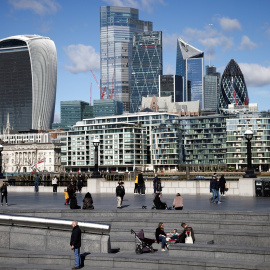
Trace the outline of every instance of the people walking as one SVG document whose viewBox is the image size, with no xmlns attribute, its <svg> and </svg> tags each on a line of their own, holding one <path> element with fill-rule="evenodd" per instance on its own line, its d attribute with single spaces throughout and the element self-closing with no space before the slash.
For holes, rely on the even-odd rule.
<svg viewBox="0 0 270 270">
<path fill-rule="evenodd" d="M 182 210 L 183 208 L 183 199 L 180 194 L 181 193 L 177 193 L 175 199 L 174 197 L 173 206 L 175 210 Z"/>
<path fill-rule="evenodd" d="M 83 176 L 80 174 L 79 173 L 78 180 L 78 190 L 81 194 L 81 192 L 83 185 Z"/>
<path fill-rule="evenodd" d="M 138 176 L 137 174 L 134 182 L 135 185 L 134 188 L 134 194 L 138 194 Z"/>
<path fill-rule="evenodd" d="M 155 176 L 153 182 L 153 189 L 155 195 L 157 191 L 157 184 L 159 179 L 157 175 L 157 173 L 155 173 Z"/>
<path fill-rule="evenodd" d="M 1 187 L 1 206 L 3 206 L 3 200 L 5 197 L 6 205 L 7 206 L 8 206 L 7 193 L 8 195 L 6 182 L 3 182 L 2 186 Z"/>
<path fill-rule="evenodd" d="M 71 268 L 74 269 L 80 269 L 81 267 L 80 246 L 81 248 L 81 231 L 77 221 L 73 221 L 72 224 L 73 229 L 72 232 L 70 242 L 71 249 L 74 251 L 75 259 L 75 267 Z"/>
<path fill-rule="evenodd" d="M 57 190 L 58 178 L 56 176 L 52 179 L 53 191 L 54 192 L 58 193 L 57 192 Z"/>
<path fill-rule="evenodd" d="M 210 192 L 212 192 L 212 198 L 209 199 L 210 202 L 213 203 L 215 202 L 216 192 L 216 179 L 217 181 L 216 173 L 214 173 L 210 181 Z"/>
<path fill-rule="evenodd" d="M 36 174 L 35 179 L 35 192 L 38 192 L 39 190 L 39 184 L 40 178 L 38 174 Z"/>
<path fill-rule="evenodd" d="M 222 175 L 219 180 L 220 184 L 220 192 L 221 196 L 225 196 L 225 187 L 226 181 L 224 175 Z"/>
<path fill-rule="evenodd" d="M 138 186 L 139 194 L 144 195 L 145 195 L 145 183 L 143 178 L 143 174 L 141 173 L 139 173 L 138 176 Z"/>
<path fill-rule="evenodd" d="M 119 184 L 116 188 L 117 205 L 117 208 L 122 208 L 122 203 L 125 193 L 124 183 L 123 182 L 119 182 Z"/>
</svg>

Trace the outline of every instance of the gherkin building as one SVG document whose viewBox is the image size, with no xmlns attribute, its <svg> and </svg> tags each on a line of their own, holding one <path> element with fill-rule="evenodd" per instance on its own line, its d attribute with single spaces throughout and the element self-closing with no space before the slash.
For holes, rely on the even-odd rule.
<svg viewBox="0 0 270 270">
<path fill-rule="evenodd" d="M 231 59 L 229 63 L 227 65 L 222 76 L 219 89 L 219 111 L 222 111 L 224 109 L 228 109 L 228 105 L 230 104 L 241 105 L 248 105 L 249 101 L 247 89 L 243 74 L 239 66 L 234 59 Z"/>
</svg>

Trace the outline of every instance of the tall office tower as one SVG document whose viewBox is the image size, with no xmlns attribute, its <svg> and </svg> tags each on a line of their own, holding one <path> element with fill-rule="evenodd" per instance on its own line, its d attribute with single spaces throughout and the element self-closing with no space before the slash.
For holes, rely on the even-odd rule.
<svg viewBox="0 0 270 270">
<path fill-rule="evenodd" d="M 45 130 L 50 129 L 54 116 L 56 92 L 57 70 L 57 57 L 55 43 L 49 38 L 36 35 L 20 35 L 10 37 L 0 40 L 0 130 L 2 131 L 7 122 L 8 114 L 10 125 L 13 129 L 36 129 Z"/>
<path fill-rule="evenodd" d="M 216 67 L 207 65 L 206 68 L 206 74 L 204 77 L 204 109 L 209 110 L 216 112 L 217 112 L 218 108 L 218 95 L 220 80 L 220 73 L 216 71 Z"/>
<path fill-rule="evenodd" d="M 129 82 L 131 78 L 132 41 L 134 32 L 152 31 L 152 22 L 150 22 L 139 20 L 139 12 L 137 9 L 124 7 L 104 6 L 100 8 L 100 59 L 101 81 L 101 86 L 103 90 L 106 86 L 104 100 L 113 95 L 113 99 L 123 102 L 123 107 L 124 111 L 128 112 L 130 108 L 130 93 Z"/>
<path fill-rule="evenodd" d="M 172 102 L 183 102 L 183 97 L 184 81 L 183 77 L 178 75 L 162 75 L 160 76 L 159 77 L 159 97 L 173 96 L 172 97 Z"/>
<path fill-rule="evenodd" d="M 162 75 L 163 70 L 162 49 L 162 31 L 153 31 L 151 32 L 139 32 L 133 34 L 132 60 L 131 67 L 130 96 L 130 113 L 138 112 L 142 101 L 142 97 L 146 97 L 150 95 L 158 95 L 159 91 L 159 76 Z"/>
<path fill-rule="evenodd" d="M 223 73 L 220 84 L 219 91 L 219 110 L 222 111 L 222 109 L 228 109 L 228 105 L 230 104 L 241 105 L 248 105 L 249 103 L 248 93 L 246 85 L 243 74 L 242 73 L 240 68 L 234 59 L 231 59 L 229 63 L 227 65 Z"/>
<path fill-rule="evenodd" d="M 79 121 L 80 121 L 87 118 L 93 118 L 93 109 L 91 110 L 92 105 L 91 107 L 87 102 L 76 100 L 72 100 L 74 101 L 61 101 L 61 127 L 66 128 L 64 129 L 69 129 Z"/>
<path fill-rule="evenodd" d="M 119 115 L 123 114 L 123 104 L 122 102 L 111 99 L 106 99 L 108 100 L 94 100 L 93 110 L 94 114 L 94 117 L 101 117 L 108 116 Z"/>
<path fill-rule="evenodd" d="M 177 48 L 176 71 L 176 75 L 184 76 L 184 84 L 183 101 L 194 101 L 199 100 L 201 108 L 204 108 L 203 97 L 204 90 L 203 87 L 204 68 L 203 59 L 204 53 L 192 46 L 185 42 L 180 38 L 178 38 L 177 43 Z M 188 91 L 188 81 L 190 81 L 190 88 L 191 86 L 190 97 Z"/>
</svg>

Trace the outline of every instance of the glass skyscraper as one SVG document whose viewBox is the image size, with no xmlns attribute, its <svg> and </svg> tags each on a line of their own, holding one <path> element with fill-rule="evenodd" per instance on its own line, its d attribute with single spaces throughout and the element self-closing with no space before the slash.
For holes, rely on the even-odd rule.
<svg viewBox="0 0 270 270">
<path fill-rule="evenodd" d="M 220 80 L 220 73 L 216 71 L 216 67 L 212 66 L 206 66 L 206 74 L 204 77 L 204 109 L 210 110 L 216 112 L 217 112 L 218 106 L 218 95 Z"/>
<path fill-rule="evenodd" d="M 203 95 L 204 91 L 203 87 L 204 67 L 204 63 L 203 59 L 204 53 L 192 46 L 185 42 L 180 38 L 178 38 L 177 43 L 177 48 L 176 71 L 176 75 L 180 75 L 180 76 L 184 77 L 184 84 L 183 101 L 195 101 L 199 100 L 201 108 L 204 108 L 204 104 Z M 191 90 L 189 94 L 189 85 L 188 81 L 190 81 Z"/>
<path fill-rule="evenodd" d="M 249 101 L 247 89 L 243 74 L 240 68 L 234 59 L 231 59 L 229 63 L 227 65 L 223 73 L 220 84 L 219 93 L 219 110 L 222 111 L 222 109 L 228 109 L 228 105 L 230 104 L 241 105 L 248 105 Z"/>
<path fill-rule="evenodd" d="M 54 115 L 56 92 L 57 70 L 57 61 L 56 48 L 54 42 L 49 38 L 36 35 L 21 35 L 10 37 L 0 40 L 0 131 L 6 126 L 8 118 L 11 128 L 16 130 L 29 129 L 36 129 L 45 130 L 50 129 L 53 121 Z"/>
<path fill-rule="evenodd" d="M 133 38 L 132 59 L 131 72 L 130 95 L 130 113 L 138 112 L 140 105 L 141 107 L 142 97 L 146 97 L 149 95 L 159 95 L 159 76 L 162 75 L 163 70 L 162 51 L 162 31 L 153 31 L 151 32 L 142 32 L 134 33 Z"/>
<path fill-rule="evenodd" d="M 131 71 L 132 45 L 133 33 L 147 31 L 152 31 L 152 22 L 150 22 L 139 20 L 139 13 L 138 9 L 123 7 L 104 6 L 100 8 L 100 56 L 101 84 L 102 90 L 106 87 L 104 99 L 109 98 L 110 94 L 116 100 L 123 102 L 123 109 L 128 112 L 130 108 L 130 93 L 129 82 L 131 78 Z"/>
</svg>

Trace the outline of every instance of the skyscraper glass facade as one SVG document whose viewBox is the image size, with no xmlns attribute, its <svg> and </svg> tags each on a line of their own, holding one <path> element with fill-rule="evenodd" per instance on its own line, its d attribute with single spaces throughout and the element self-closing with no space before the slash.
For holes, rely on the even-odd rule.
<svg viewBox="0 0 270 270">
<path fill-rule="evenodd" d="M 113 99 L 123 102 L 123 109 L 128 112 L 130 108 L 130 93 L 129 82 L 131 78 L 132 39 L 134 32 L 152 31 L 152 22 L 143 21 L 139 20 L 139 12 L 137 9 L 124 7 L 104 6 L 100 8 L 100 59 L 101 81 L 101 86 L 103 90 L 106 87 L 104 99 L 108 98 L 113 89 Z"/>
<path fill-rule="evenodd" d="M 203 59 L 204 53 L 201 51 L 190 45 L 179 38 L 177 41 L 177 48 L 176 71 L 176 75 L 184 76 L 184 84 L 183 101 L 194 101 L 199 100 L 201 108 L 204 108 L 204 104 L 203 95 L 204 92 L 203 87 L 203 82 L 204 70 L 203 72 L 204 63 Z M 188 92 L 188 85 L 188 81 L 190 81 L 190 96 Z"/>
<path fill-rule="evenodd" d="M 55 104 L 56 90 L 57 64 L 56 49 L 53 41 L 46 37 L 42 37 L 37 35 L 22 35 L 7 38 L 0 40 L 0 128 L 1 132 L 6 125 L 8 117 L 11 128 L 16 129 L 40 129 L 45 130 L 50 128 L 53 121 Z"/>
<path fill-rule="evenodd" d="M 162 56 L 162 31 L 153 31 L 151 32 L 144 32 L 134 33 L 133 38 L 132 60 L 131 71 L 130 98 L 130 112 L 132 113 L 138 111 L 141 105 L 142 97 L 146 97 L 149 95 L 158 95 L 159 91 L 159 76 L 162 75 L 162 69 L 163 65 Z"/>
<path fill-rule="evenodd" d="M 221 79 L 219 91 L 219 110 L 221 111 L 224 109 L 228 109 L 228 105 L 230 104 L 241 105 L 248 105 L 249 101 L 247 89 L 245 82 L 244 77 L 240 68 L 234 59 L 231 59 L 225 69 Z"/>
</svg>

